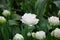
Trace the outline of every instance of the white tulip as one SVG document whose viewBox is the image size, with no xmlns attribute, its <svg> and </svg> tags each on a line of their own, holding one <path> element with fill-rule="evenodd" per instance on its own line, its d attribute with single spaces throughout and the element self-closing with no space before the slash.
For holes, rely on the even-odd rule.
<svg viewBox="0 0 60 40">
<path fill-rule="evenodd" d="M 2 24 L 6 22 L 6 19 L 2 16 L 0 16 L 0 24 Z"/>
<path fill-rule="evenodd" d="M 13 39 L 14 40 L 24 40 L 24 37 L 20 34 L 16 34 Z"/>
<path fill-rule="evenodd" d="M 6 17 L 11 15 L 10 11 L 6 10 L 5 9 L 2 13 L 2 15 Z"/>
<path fill-rule="evenodd" d="M 35 14 L 27 13 L 25 13 L 22 17 L 21 21 L 23 22 L 21 23 L 24 23 L 30 26 L 32 26 L 38 23 L 39 19 L 37 19 Z"/>
<path fill-rule="evenodd" d="M 46 33 L 43 31 L 39 31 L 35 33 L 33 31 L 32 36 L 32 37 L 37 39 L 42 40 L 46 38 Z"/>
<path fill-rule="evenodd" d="M 40 39 L 39 40 L 46 38 L 46 35 L 44 31 L 38 31 L 40 32 L 36 32 L 36 39 Z"/>
<path fill-rule="evenodd" d="M 51 25 L 56 26 L 54 25 L 59 25 L 59 18 L 54 16 L 53 16 L 49 18 L 48 19 L 48 20 L 50 24 Z"/>
<path fill-rule="evenodd" d="M 55 30 L 51 32 L 51 36 L 53 36 L 57 38 L 60 38 L 60 29 L 58 28 L 55 29 Z"/>
</svg>

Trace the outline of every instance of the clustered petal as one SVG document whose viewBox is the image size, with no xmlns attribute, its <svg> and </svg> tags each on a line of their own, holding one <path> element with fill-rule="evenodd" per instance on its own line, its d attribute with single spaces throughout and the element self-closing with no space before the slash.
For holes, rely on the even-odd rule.
<svg viewBox="0 0 60 40">
<path fill-rule="evenodd" d="M 48 20 L 50 24 L 51 25 L 56 26 L 54 25 L 59 25 L 59 18 L 54 16 L 53 16 L 49 18 L 48 19 Z"/>
<path fill-rule="evenodd" d="M 51 32 L 51 36 L 53 36 L 57 38 L 60 38 L 60 29 L 58 28 L 57 28 Z"/>
<path fill-rule="evenodd" d="M 20 34 L 16 34 L 13 39 L 14 40 L 24 40 L 24 37 Z"/>
<path fill-rule="evenodd" d="M 39 31 L 35 33 L 32 33 L 32 37 L 37 39 L 41 40 L 47 37 L 46 36 L 46 35 L 44 31 Z"/>
<path fill-rule="evenodd" d="M 35 14 L 27 13 L 25 13 L 22 17 L 21 21 L 23 22 L 21 23 L 24 23 L 30 26 L 34 25 L 38 23 L 39 19 L 37 19 Z"/>
</svg>

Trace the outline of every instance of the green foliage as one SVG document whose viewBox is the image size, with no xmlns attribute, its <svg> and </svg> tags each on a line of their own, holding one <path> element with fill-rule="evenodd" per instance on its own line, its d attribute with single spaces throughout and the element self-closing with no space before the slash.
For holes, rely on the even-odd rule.
<svg viewBox="0 0 60 40">
<path fill-rule="evenodd" d="M 0 0 L 0 16 L 3 16 L 2 13 L 3 10 L 7 9 L 11 11 L 11 16 L 7 17 L 5 17 L 7 20 L 8 21 L 4 24 L 0 24 L 0 40 L 7 40 L 11 39 L 12 40 L 14 35 L 17 33 L 19 33 L 23 35 L 24 36 L 24 40 L 38 40 L 33 38 L 32 37 L 28 37 L 27 34 L 29 32 L 34 32 L 42 30 L 46 32 L 47 36 L 48 37 L 44 40 L 60 40 L 60 39 L 54 38 L 56 37 L 52 37 L 51 38 L 50 33 L 53 29 L 49 24 L 48 21 L 48 17 L 53 16 L 59 16 L 57 14 L 60 8 L 60 0 Z M 24 13 L 29 13 L 36 14 L 38 19 L 39 19 L 39 23 L 36 25 L 31 27 L 25 24 L 24 24 L 20 21 L 21 17 Z M 58 28 L 60 26 L 59 24 Z"/>
</svg>

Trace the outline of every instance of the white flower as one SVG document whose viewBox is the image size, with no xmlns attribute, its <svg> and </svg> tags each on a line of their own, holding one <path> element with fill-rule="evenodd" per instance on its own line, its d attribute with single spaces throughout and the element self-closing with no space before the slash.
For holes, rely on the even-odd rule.
<svg viewBox="0 0 60 40">
<path fill-rule="evenodd" d="M 0 24 L 2 24 L 6 22 L 6 19 L 2 16 L 0 16 Z"/>
<path fill-rule="evenodd" d="M 4 15 L 6 17 L 11 15 L 10 11 L 6 10 L 5 9 L 2 13 L 2 15 Z"/>
<path fill-rule="evenodd" d="M 16 34 L 13 39 L 14 40 L 24 40 L 24 37 L 20 34 Z"/>
<path fill-rule="evenodd" d="M 48 20 L 50 24 L 51 25 L 56 26 L 54 25 L 59 25 L 59 18 L 54 16 L 53 16 L 49 18 L 48 19 Z"/>
<path fill-rule="evenodd" d="M 51 36 L 53 36 L 57 38 L 60 38 L 60 29 L 58 28 L 55 29 L 55 30 L 51 32 Z"/>
<path fill-rule="evenodd" d="M 27 13 L 25 13 L 22 17 L 21 21 L 23 22 L 21 23 L 24 23 L 30 26 L 34 25 L 38 23 L 39 19 L 37 19 L 35 14 Z"/>
<path fill-rule="evenodd" d="M 27 36 L 31 36 L 31 33 L 29 32 L 28 31 Z"/>
<path fill-rule="evenodd" d="M 43 31 L 38 31 L 40 32 L 36 32 L 36 38 L 38 39 L 42 39 L 46 38 L 45 32 Z"/>
<path fill-rule="evenodd" d="M 46 38 L 46 33 L 43 31 L 39 31 L 35 33 L 33 31 L 32 36 L 32 37 L 37 39 L 41 40 Z"/>
</svg>

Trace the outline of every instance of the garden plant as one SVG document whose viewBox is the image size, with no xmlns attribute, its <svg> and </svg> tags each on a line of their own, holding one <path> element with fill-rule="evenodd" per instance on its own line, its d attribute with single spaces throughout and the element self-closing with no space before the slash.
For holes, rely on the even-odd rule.
<svg viewBox="0 0 60 40">
<path fill-rule="evenodd" d="M 0 0 L 0 40 L 60 40 L 60 0 Z"/>
</svg>

